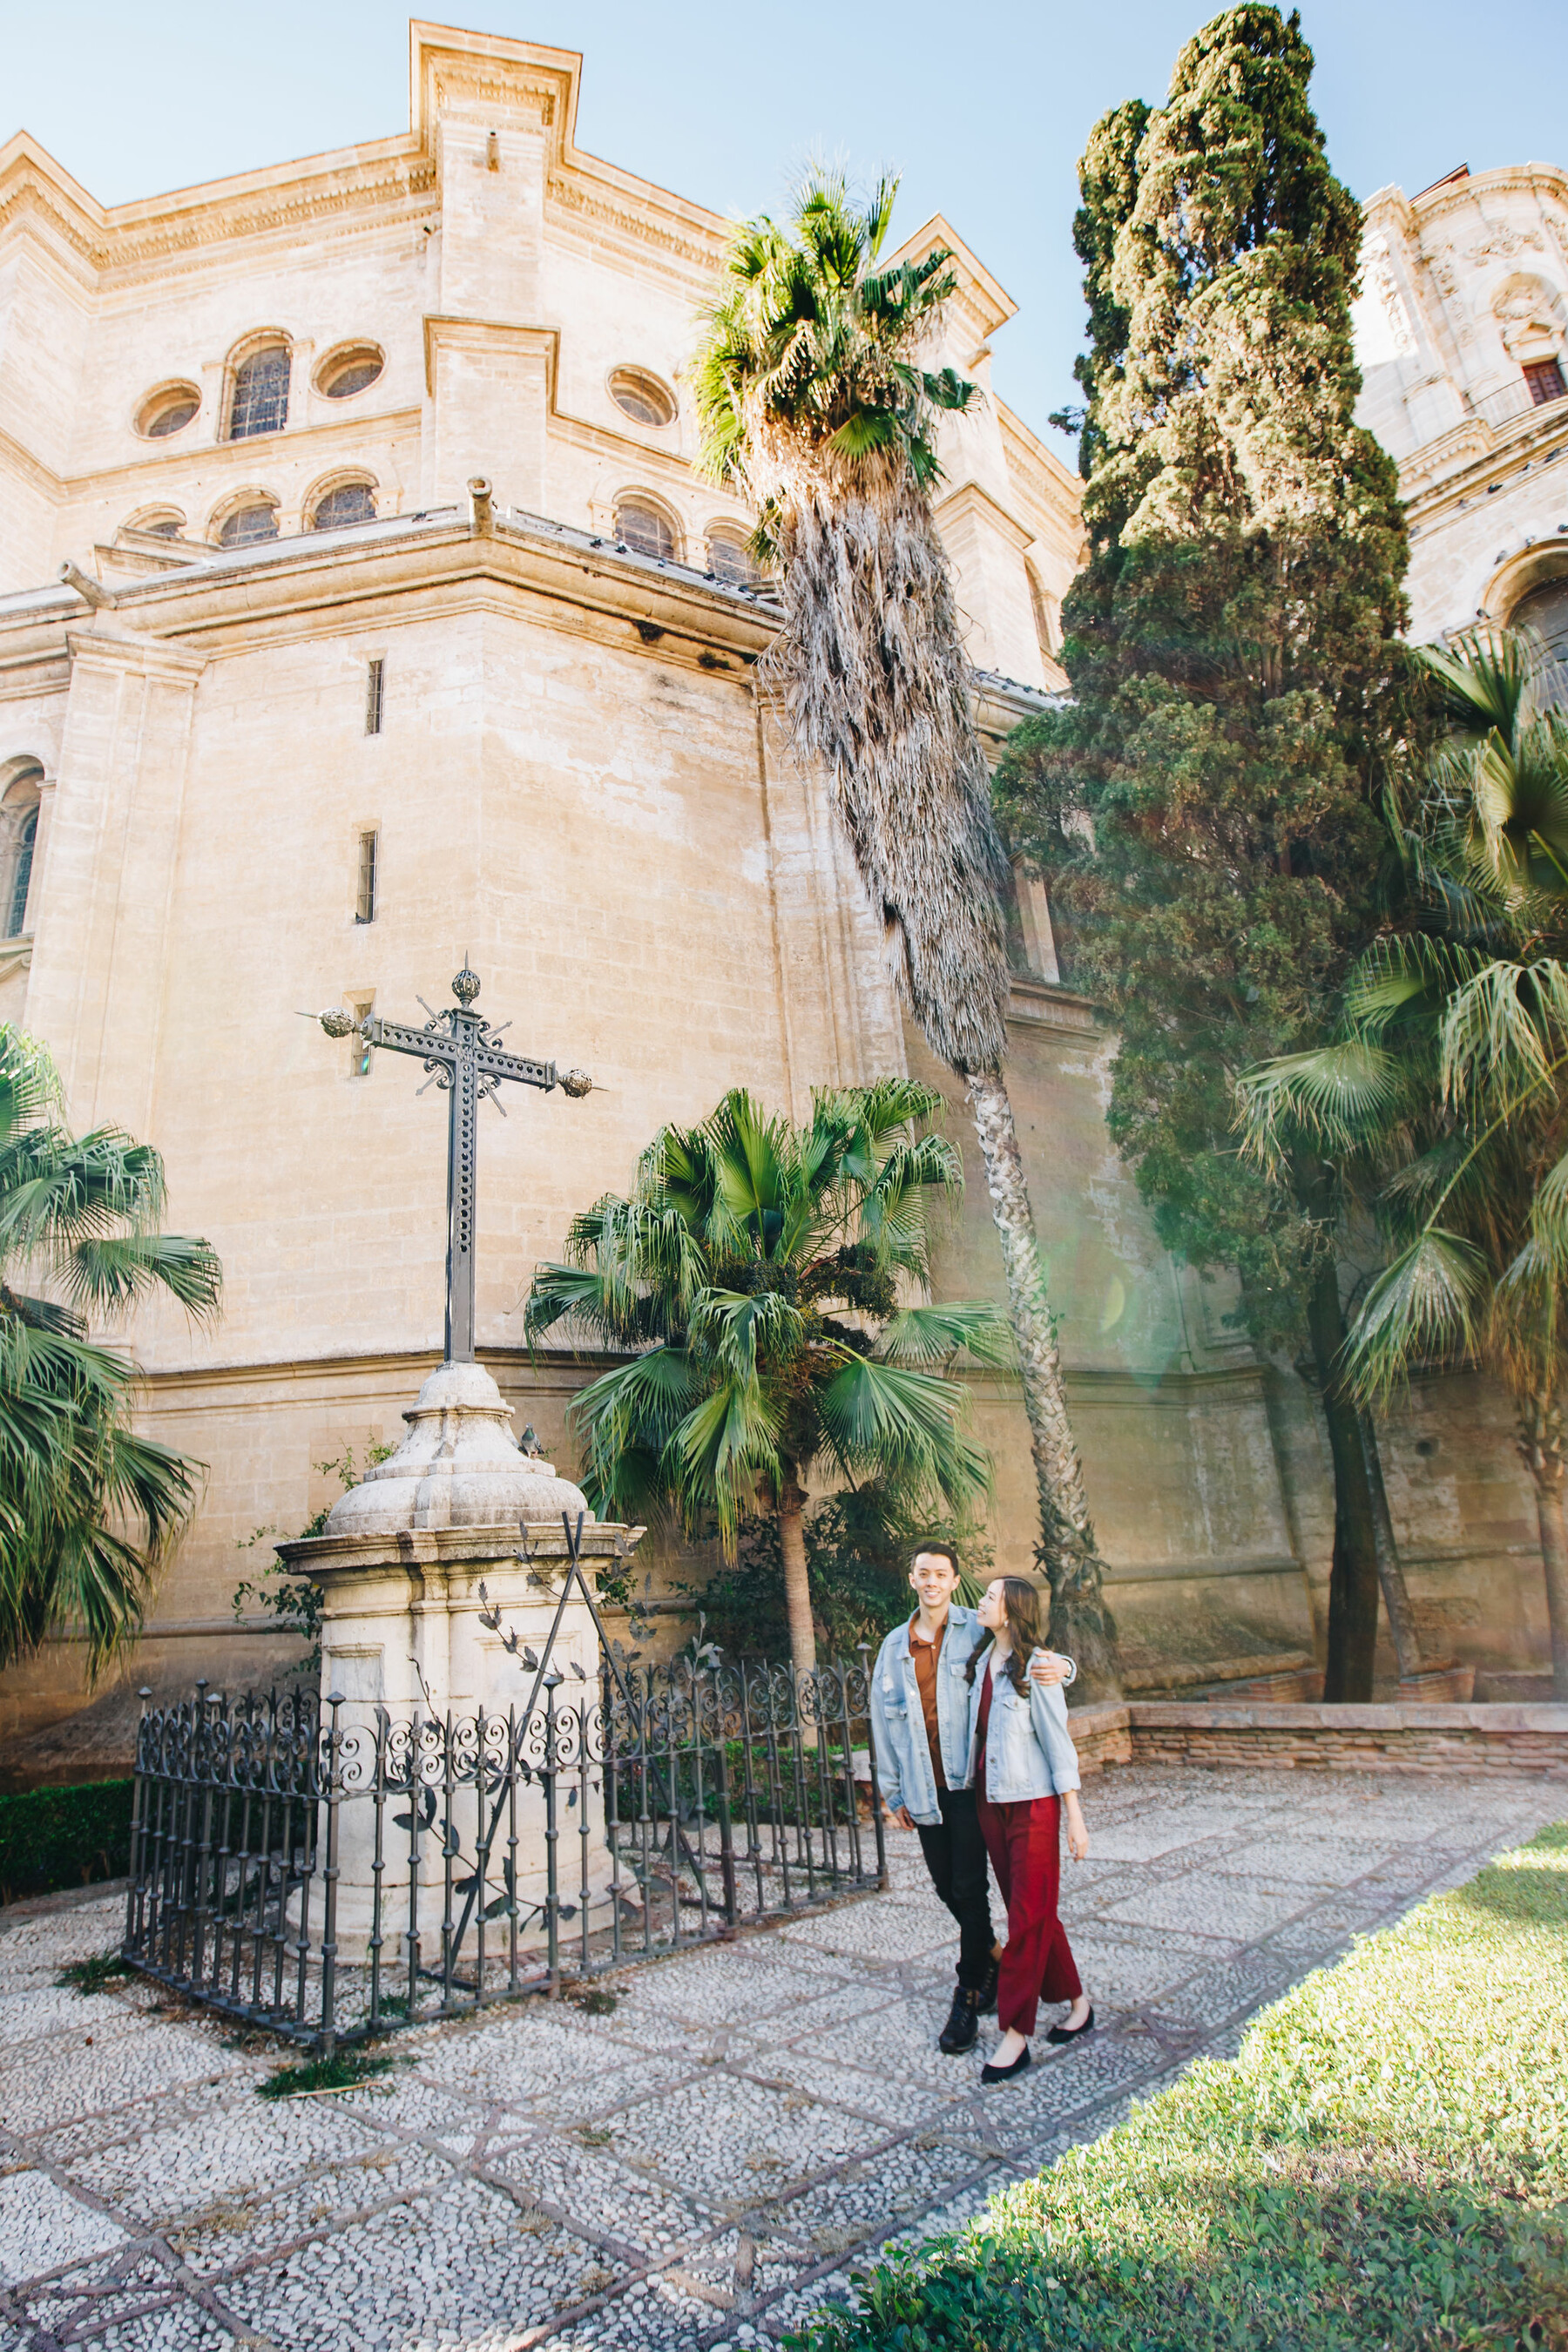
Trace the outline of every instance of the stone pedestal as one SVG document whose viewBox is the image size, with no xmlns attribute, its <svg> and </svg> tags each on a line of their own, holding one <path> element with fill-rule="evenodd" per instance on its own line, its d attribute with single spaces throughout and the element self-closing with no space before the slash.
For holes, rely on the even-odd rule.
<svg viewBox="0 0 1568 2352">
<path fill-rule="evenodd" d="M 489 1721 L 488 1752 L 504 1753 L 506 1717 L 522 1716 L 537 1679 L 520 1654 L 526 1647 L 543 1659 L 570 1556 L 563 1513 L 575 1525 L 585 1498 L 547 1462 L 521 1453 L 508 1428 L 511 1415 L 489 1375 L 477 1365 L 447 1363 L 425 1381 L 399 1450 L 336 1503 L 322 1537 L 278 1547 L 289 1569 L 309 1576 L 323 1596 L 321 1698 L 341 1695 L 344 1798 L 339 1811 L 338 1948 L 344 1960 L 363 1959 L 372 1932 L 376 1809 L 373 1800 L 378 1735 L 397 1771 L 405 1772 L 409 1740 L 421 1751 L 424 1810 L 418 1864 L 423 1959 L 438 1961 L 448 1838 L 461 1847 L 458 1875 L 470 1874 L 486 1811 L 473 1782 L 479 1717 Z M 550 1667 L 558 1676 L 559 1899 L 578 1910 L 585 1862 L 592 1908 L 606 1916 L 610 1859 L 604 1842 L 602 1774 L 575 1771 L 580 1730 L 595 1735 L 599 1682 L 598 1642 L 587 1608 L 575 1593 L 562 1611 Z M 383 1804 L 383 1964 L 401 1965 L 409 1909 L 410 1851 L 406 1794 Z M 524 1907 L 542 1904 L 547 1885 L 543 1787 L 536 1781 L 520 1792 L 516 1826 L 517 1900 Z M 624 1561 L 642 1531 L 598 1523 L 588 1513 L 580 1550 L 585 1576 Z M 503 1894 L 510 1814 L 492 1845 L 487 1895 Z M 547 1693 L 542 1688 L 526 1738 L 542 1762 Z M 581 1914 L 563 1935 L 581 1936 Z M 499 1611 L 500 1630 L 480 1622 Z M 515 1655 L 502 1635 L 519 1637 Z"/>
</svg>

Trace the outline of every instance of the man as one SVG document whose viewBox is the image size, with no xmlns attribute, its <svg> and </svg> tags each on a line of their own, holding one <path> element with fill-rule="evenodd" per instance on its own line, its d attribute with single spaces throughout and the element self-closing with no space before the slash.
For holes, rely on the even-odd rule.
<svg viewBox="0 0 1568 2352">
<path fill-rule="evenodd" d="M 908 1578 L 919 1603 L 910 1620 L 889 1633 L 880 1648 L 872 1677 L 870 1710 L 879 1785 L 885 1801 L 900 1826 L 918 1831 L 927 1868 L 937 1894 L 958 1923 L 960 1939 L 956 1990 L 938 2045 L 948 2055 L 968 2051 L 977 2037 L 980 2015 L 995 2005 L 999 1966 L 990 1915 L 987 1860 L 973 1790 L 963 1785 L 968 1767 L 969 1687 L 965 1671 L 972 1654 L 985 1637 L 973 1611 L 953 1601 L 960 1573 L 956 1553 L 944 1542 L 923 1543 L 914 1555 Z M 1040 1650 L 1031 1659 L 1030 1675 L 1046 1685 L 1070 1682 L 1076 1677 L 1076 1662 Z"/>
</svg>

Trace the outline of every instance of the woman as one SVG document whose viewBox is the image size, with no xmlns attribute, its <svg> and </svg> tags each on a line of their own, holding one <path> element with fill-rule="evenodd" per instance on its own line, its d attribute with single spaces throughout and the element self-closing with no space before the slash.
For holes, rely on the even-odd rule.
<svg viewBox="0 0 1568 2352">
<path fill-rule="evenodd" d="M 1003 1577 L 990 1582 L 976 1614 L 990 1636 L 968 1659 L 970 1735 L 966 1785 L 974 1788 L 980 1826 L 1007 1911 L 1009 1937 L 1001 1959 L 996 2011 L 1003 2036 L 981 2079 L 987 2084 L 1011 2079 L 1028 2067 L 1038 2000 L 1071 2002 L 1066 2022 L 1051 2028 L 1047 2039 L 1062 2044 L 1092 2031 L 1095 2013 L 1083 1990 L 1058 1913 L 1060 1812 L 1066 1809 L 1068 1850 L 1078 1862 L 1088 1856 L 1089 1840 L 1079 1795 L 1079 1774 L 1061 1691 L 1029 1680 L 1032 1653 L 1046 1646 L 1039 1591 L 1024 1578 Z"/>
</svg>

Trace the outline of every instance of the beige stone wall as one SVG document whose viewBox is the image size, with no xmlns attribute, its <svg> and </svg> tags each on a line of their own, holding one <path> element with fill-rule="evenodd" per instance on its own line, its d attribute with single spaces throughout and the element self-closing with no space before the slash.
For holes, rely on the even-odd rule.
<svg viewBox="0 0 1568 2352">
<path fill-rule="evenodd" d="M 1358 415 L 1396 458 L 1411 527 L 1411 636 L 1426 643 L 1486 618 L 1506 620 L 1526 590 L 1568 574 L 1568 398 L 1535 405 L 1523 374 L 1525 364 L 1546 360 L 1568 365 L 1568 176 L 1557 166 L 1529 164 L 1449 178 L 1410 200 L 1397 186 L 1382 189 L 1367 205 L 1355 342 L 1365 384 Z"/>
<path fill-rule="evenodd" d="M 174 1226 L 209 1235 L 227 1274 L 224 1318 L 210 1333 L 152 1314 L 131 1335 L 149 1381 L 149 1425 L 208 1465 L 203 1508 L 166 1577 L 130 1684 L 262 1678 L 286 1654 L 261 1621 L 234 1622 L 233 1590 L 260 1564 L 257 1528 L 294 1534 L 334 1490 L 323 1465 L 387 1442 L 441 1342 L 446 1105 L 413 1064 L 382 1054 L 366 1077 L 300 1013 L 346 1001 L 406 1019 L 469 957 L 510 1044 L 594 1073 L 587 1100 L 530 1094 L 481 1115 L 479 1340 L 509 1398 L 566 1467 L 569 1395 L 593 1368 L 521 1350 L 521 1300 L 575 1210 L 631 1181 L 637 1153 L 664 1119 L 699 1115 L 736 1082 L 803 1116 L 814 1087 L 931 1064 L 900 1017 L 882 949 L 817 777 L 798 771 L 752 682 L 776 618 L 766 603 L 706 579 L 706 531 L 740 509 L 700 477 L 682 369 L 724 235 L 717 217 L 580 152 L 573 135 L 579 62 L 565 52 L 415 26 L 411 129 L 353 150 L 107 210 L 22 136 L 0 152 L 0 784 L 35 762 L 45 778 L 26 934 L 0 946 L 0 1015 L 35 1027 L 59 1058 L 75 1121 L 121 1120 L 165 1154 Z M 1041 980 L 1017 986 L 1010 1076 L 1097 1517 L 1134 1675 L 1262 1673 L 1312 1654 L 1329 1552 L 1310 1408 L 1226 1327 L 1231 1294 L 1172 1266 L 1103 1129 L 1110 1048 L 1084 1003 Z M 993 740 L 1064 682 L 1052 656 L 1080 543 L 1076 480 L 988 390 L 988 349 L 1012 302 L 940 218 L 906 248 L 950 247 L 959 282 L 942 356 L 976 373 L 985 398 L 943 429 L 941 511 Z M 1540 1645 L 1530 1540 L 1500 1433 L 1497 1461 L 1447 1485 L 1399 1451 L 1389 1482 L 1442 1637 L 1521 1665 Z M 60 1720 L 47 1770 L 124 1752 L 126 1688 L 80 1715 L 79 1650 L 68 1643 L 0 1683 L 0 1740 Z M 975 1418 L 997 1461 L 993 1534 L 1007 1566 L 1028 1564 L 1036 1514 L 1022 1408 L 1005 1381 L 976 1381 Z M 223 438 L 233 361 L 264 330 L 291 349 L 288 427 L 239 444 Z M 979 1160 L 955 1097 L 970 1192 L 938 1267 L 947 1295 L 1002 1295 Z M 613 545 L 616 499 L 640 488 L 666 507 L 679 542 L 668 565 Z M 302 528 L 321 485 L 351 476 L 374 485 L 376 521 L 326 538 Z M 676 399 L 668 425 L 639 426 L 615 406 L 608 378 L 623 363 L 651 371 Z M 385 353 L 377 383 L 341 404 L 319 389 L 321 360 L 363 341 Z M 279 539 L 220 553 L 210 542 L 244 491 L 277 501 Z M 165 441 L 136 432 L 144 395 L 175 379 L 197 388 L 198 415 Z M 355 924 L 357 841 L 378 835 L 377 919 Z M 113 600 L 94 610 L 53 576 L 68 557 Z M 366 663 L 384 663 L 384 729 L 365 734 Z M 1448 1391 L 1429 1409 L 1460 1454 L 1465 1413 Z M 468 482 L 494 479 L 494 521 L 469 513 Z M 162 512 L 183 519 L 181 541 L 132 529 Z M 1048 909 L 1037 906 L 1029 937 L 1049 973 Z"/>
</svg>

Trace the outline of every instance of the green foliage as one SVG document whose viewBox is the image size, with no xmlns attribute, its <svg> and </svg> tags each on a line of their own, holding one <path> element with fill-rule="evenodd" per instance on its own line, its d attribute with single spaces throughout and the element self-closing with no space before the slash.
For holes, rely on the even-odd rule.
<svg viewBox="0 0 1568 2352">
<path fill-rule="evenodd" d="M 585 1445 L 584 1491 L 602 1516 L 642 1520 L 668 1505 L 690 1531 L 716 1520 L 727 1558 L 734 1559 L 742 1511 L 775 1508 L 819 1459 L 838 1480 L 877 1479 L 910 1502 L 960 1508 L 987 1486 L 989 1457 L 963 1433 L 966 1392 L 947 1369 L 960 1356 L 1003 1361 L 1009 1347 L 1005 1323 L 984 1303 L 901 1304 L 900 1285 L 926 1278 L 930 1218 L 961 1186 L 959 1156 L 929 1125 L 941 1111 L 937 1092 L 910 1080 L 883 1080 L 866 1087 L 816 1093 L 808 1127 L 769 1117 L 742 1090 L 731 1091 L 699 1128 L 664 1129 L 645 1155 L 632 1198 L 606 1195 L 571 1225 L 566 1262 L 539 1267 L 527 1303 L 531 1339 L 564 1324 L 631 1358 L 580 1391 L 572 1416 Z"/>
<path fill-rule="evenodd" d="M 961 1596 L 973 1601 L 991 1576 L 994 1551 L 983 1529 L 972 1522 L 917 1516 L 876 1485 L 830 1495 L 805 1516 L 805 1538 L 813 1614 L 827 1656 L 849 1656 L 862 1640 L 878 1647 L 888 1631 L 910 1614 L 915 1602 L 908 1581 L 909 1561 L 920 1536 L 952 1543 L 964 1567 Z M 788 1639 L 782 1552 L 776 1519 L 749 1513 L 740 1523 L 736 1559 L 702 1587 L 684 1586 L 700 1602 L 710 1636 L 730 1655 L 780 1655 Z"/>
<path fill-rule="evenodd" d="M 133 1782 L 127 1779 L 74 1787 L 47 1788 L 16 1794 L 0 1794 L 0 1900 L 8 1901 L 122 1875 L 128 1869 Z"/>
<path fill-rule="evenodd" d="M 262 1567 L 256 1580 L 243 1579 L 232 1595 L 232 1612 L 237 1620 L 256 1612 L 271 1617 L 279 1632 L 292 1634 L 308 1645 L 302 1657 L 288 1672 L 313 1679 L 319 1676 L 321 1663 L 321 1633 L 323 1604 L 321 1591 L 312 1581 L 286 1569 L 274 1552 Z M 361 1478 L 352 1446 L 342 1455 L 316 1463 L 317 1471 L 324 1476 L 336 1475 L 343 1493 L 352 1489 Z M 275 1526 L 264 1525 L 237 1542 L 236 1549 L 246 1552 L 273 1542 L 279 1532 Z M 324 1534 L 331 1505 L 323 1505 L 305 1524 L 296 1540 L 310 1539 Z M 372 1444 L 366 1449 L 366 1469 L 388 1458 L 395 1449 L 391 1445 Z"/>
<path fill-rule="evenodd" d="M 1169 1244 L 1200 1265 L 1237 1265 L 1252 1325 L 1265 1339 L 1297 1338 L 1303 1294 L 1332 1236 L 1319 1171 L 1286 1182 L 1237 1151 L 1233 1075 L 1262 1058 L 1317 1042 L 1337 988 L 1376 919 L 1388 864 L 1378 811 L 1387 771 L 1420 706 L 1399 646 L 1406 546 L 1394 463 L 1352 418 L 1358 390 L 1349 314 L 1358 272 L 1360 211 L 1329 168 L 1306 91 L 1312 61 L 1295 18 L 1249 5 L 1217 16 L 1181 52 L 1164 107 L 1122 106 L 1096 127 L 1084 160 L 1076 241 L 1086 268 L 1092 348 L 1085 359 L 1088 563 L 1063 608 L 1072 705 L 1026 723 L 1012 739 L 998 778 L 998 809 L 1011 845 L 1047 877 L 1071 980 L 1102 1002 L 1120 1033 L 1109 1121 Z"/>
<path fill-rule="evenodd" d="M 156 1572 L 195 1507 L 200 1466 L 133 1430 L 136 1371 L 129 1358 L 89 1337 L 93 1318 L 114 1318 L 162 1293 L 200 1320 L 216 1314 L 222 1280 L 217 1258 L 206 1243 L 163 1233 L 165 1180 L 159 1154 L 110 1128 L 74 1139 L 61 1124 L 59 1080 L 44 1048 L 9 1024 L 0 1024 L 0 1668 L 16 1661 L 68 1622 L 86 1633 L 88 1671 L 93 1678 L 136 1638 Z"/>
<path fill-rule="evenodd" d="M 857 2311 L 827 2313 L 789 2342 L 802 2352 L 1353 2352 L 1562 2342 L 1568 2318 L 1568 1830 L 1558 1825 L 1319 1973 L 1254 2021 L 1234 2062 L 1203 2061 L 1114 2131 L 1002 2195 L 963 2233 L 878 2266 L 859 2283 Z"/>
<path fill-rule="evenodd" d="M 957 287 L 949 252 L 938 247 L 920 261 L 879 266 L 897 194 L 897 180 L 884 177 L 863 206 L 856 203 L 842 174 L 829 173 L 804 182 L 784 224 L 762 215 L 735 229 L 725 257 L 723 292 L 708 315 L 692 373 L 706 469 L 718 479 L 746 488 L 748 442 L 756 432 L 775 432 L 851 462 L 874 455 L 901 456 L 922 488 L 938 479 L 932 414 L 966 409 L 976 390 L 949 369 L 932 373 L 921 367 L 912 354 Z M 755 543 L 764 562 L 774 557 L 778 511 L 765 502 Z"/>
<path fill-rule="evenodd" d="M 101 1992 L 133 1974 L 131 1966 L 119 1950 L 112 1949 L 68 1965 L 60 1970 L 56 1979 L 57 1984 L 73 1989 L 85 1997 Z"/>
<path fill-rule="evenodd" d="M 388 2072 L 395 2062 L 390 2057 L 354 2050 L 334 2052 L 331 2055 L 275 2071 L 256 2085 L 258 2097 L 272 2101 L 351 2089 Z"/>
</svg>

